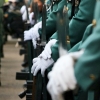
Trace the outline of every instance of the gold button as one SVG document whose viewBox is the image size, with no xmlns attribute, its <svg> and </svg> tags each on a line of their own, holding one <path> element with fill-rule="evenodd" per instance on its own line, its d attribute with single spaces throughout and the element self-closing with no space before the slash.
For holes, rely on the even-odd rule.
<svg viewBox="0 0 100 100">
<path fill-rule="evenodd" d="M 67 40 L 70 40 L 69 36 L 67 36 Z"/>
<path fill-rule="evenodd" d="M 68 6 L 67 8 L 65 4 L 64 6 L 63 11 L 63 13 L 67 13 L 68 11 Z"/>
<path fill-rule="evenodd" d="M 66 38 L 67 38 L 67 43 L 70 43 L 70 39 L 68 35 Z"/>
<path fill-rule="evenodd" d="M 63 19 L 60 19 L 60 23 L 62 26 L 64 22 Z"/>
<path fill-rule="evenodd" d="M 96 26 L 96 20 L 94 18 L 92 22 L 93 26 Z"/>
<path fill-rule="evenodd" d="M 68 6 L 67 8 L 67 12 L 69 10 Z"/>
<path fill-rule="evenodd" d="M 90 74 L 90 78 L 93 80 L 97 79 L 96 78 L 94 74 Z"/>
<path fill-rule="evenodd" d="M 70 41 L 68 41 L 66 42 L 70 44 Z"/>
<path fill-rule="evenodd" d="M 66 7 L 66 11 L 68 11 L 68 7 L 64 6 Z"/>
</svg>

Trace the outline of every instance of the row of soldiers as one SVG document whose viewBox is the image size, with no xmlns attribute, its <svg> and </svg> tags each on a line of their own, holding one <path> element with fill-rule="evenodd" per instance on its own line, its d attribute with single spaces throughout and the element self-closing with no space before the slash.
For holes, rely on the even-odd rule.
<svg viewBox="0 0 100 100">
<path fill-rule="evenodd" d="M 79 99 L 83 100 L 88 99 L 93 100 L 91 99 L 98 100 L 99 100 L 99 76 L 99 47 L 98 42 L 100 41 L 99 32 L 99 11 L 100 1 L 98 0 L 69 0 L 55 0 L 53 1 L 52 1 L 46 21 L 46 39 L 47 43 L 44 49 L 41 54 L 37 57 L 33 59 L 33 64 L 31 70 L 33 74 L 33 76 L 37 76 L 38 72 L 41 71 L 42 78 L 43 77 L 48 77 L 47 88 L 47 89 L 51 96 L 52 100 L 63 100 L 64 98 L 63 92 L 73 90 L 79 85 L 77 95 L 74 95 L 74 99 Z M 59 33 L 57 26 L 57 14 L 63 15 L 63 8 L 66 7 L 69 19 L 69 23 L 67 19 L 65 23 L 70 26 L 68 27 L 70 28 L 66 27 L 66 39 L 67 43 L 66 46 L 68 46 L 66 50 L 61 49 L 63 43 L 60 47 L 61 42 L 59 39 L 58 33 Z M 42 33 L 42 29 L 43 25 L 41 20 L 38 23 L 33 26 L 35 27 L 33 27 L 27 31 L 24 31 L 24 41 L 31 40 L 33 44 L 34 48 L 37 48 L 37 40 L 41 37 Z M 62 32 L 62 35 L 65 30 L 62 30 L 64 29 L 59 27 Z M 60 55 L 59 52 L 59 46 L 61 50 Z M 48 71 L 47 75 L 46 76 L 45 72 Z M 64 55 L 60 57 L 63 53 Z M 71 46 L 69 48 L 68 44 L 69 45 Z M 59 24 L 62 24 L 62 20 L 61 23 Z"/>
<path fill-rule="evenodd" d="M 100 0 L 52 0 L 54 1 L 45 2 L 47 6 L 46 27 L 45 26 L 46 34 L 46 40 L 47 44 L 45 46 L 43 51 L 35 58 L 33 58 L 33 64 L 31 70 L 31 74 L 32 72 L 33 76 L 37 76 L 37 75 L 40 70 L 42 77 L 48 77 L 47 85 L 47 89 L 51 97 L 50 99 L 47 95 L 47 99 L 57 100 L 61 100 L 65 99 L 63 94 L 67 91 L 73 90 L 74 91 L 78 84 L 78 89 L 77 94 L 74 95 L 74 99 L 80 100 L 85 100 L 89 99 L 92 100 L 91 97 L 95 97 L 95 100 L 99 100 L 99 63 L 100 65 L 99 58 L 99 47 L 98 42 L 100 41 L 99 32 L 99 14 Z M 39 17 L 38 22 L 33 27 L 28 30 L 24 30 L 24 41 L 32 40 L 33 46 L 35 50 L 38 46 L 38 40 L 41 39 L 43 32 L 42 30 L 43 26 L 42 22 L 41 17 Z M 68 16 L 66 18 L 65 22 L 61 20 L 57 18 L 59 12 L 59 16 L 63 16 L 63 12 L 64 7 L 67 12 Z M 61 33 L 62 36 L 65 31 L 67 33 L 66 34 L 62 41 L 66 41 L 66 45 L 63 45 L 64 42 L 60 43 L 62 42 L 59 40 L 59 31 L 63 33 Z M 44 3 L 44 1 L 36 0 L 34 0 L 34 2 L 41 1 L 37 3 L 38 5 L 41 9 L 41 2 Z M 65 23 L 65 29 L 63 27 L 59 27 L 61 23 Z M 57 22 L 60 20 L 60 24 L 57 25 Z M 70 95 L 64 94 L 68 97 Z M 26 18 L 24 16 L 24 14 L 22 18 Z M 95 91 L 97 92 L 95 95 Z M 65 37 L 66 40 L 64 40 Z M 63 49 L 66 48 L 68 49 Z M 95 66 L 96 68 L 93 67 Z M 41 79 L 40 82 L 41 84 Z"/>
</svg>

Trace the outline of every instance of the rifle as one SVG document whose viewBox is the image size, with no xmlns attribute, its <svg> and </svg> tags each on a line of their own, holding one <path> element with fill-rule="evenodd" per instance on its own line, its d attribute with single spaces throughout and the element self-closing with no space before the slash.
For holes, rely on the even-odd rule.
<svg viewBox="0 0 100 100">
<path fill-rule="evenodd" d="M 29 71 L 30 78 L 29 78 L 28 83 L 31 83 L 29 81 L 30 80 L 32 80 L 31 67 L 32 65 L 33 53 L 34 48 L 33 47 L 32 40 L 28 40 L 27 43 L 28 59 L 29 69 Z M 27 18 L 26 29 L 29 29 L 31 26 L 31 24 L 29 20 L 29 17 L 27 4 L 26 4 Z M 32 90 L 28 88 L 28 84 L 27 83 L 27 90 L 29 90 L 28 94 L 27 92 L 26 94 L 26 98 L 27 100 L 30 99 Z"/>
<path fill-rule="evenodd" d="M 32 2 L 32 8 L 34 12 L 34 15 L 35 25 L 38 21 L 39 11 L 37 3 Z"/>
<path fill-rule="evenodd" d="M 29 68 L 30 80 L 32 79 L 31 72 L 32 61 L 33 55 L 32 57 L 33 53 L 32 55 L 33 50 L 32 46 L 32 42 L 33 41 L 29 40 L 27 42 L 27 48 L 28 56 L 28 60 Z M 25 3 L 27 15 L 27 22 L 25 23 L 26 27 L 26 30 L 28 30 L 32 27 L 31 26 L 29 18 L 28 5 Z"/>
<path fill-rule="evenodd" d="M 46 9 L 46 5 L 44 3 L 42 11 L 42 31 L 41 42 L 42 50 L 43 50 L 46 44 L 46 16 L 47 18 Z M 42 93 L 43 91 L 43 100 L 47 100 L 47 96 L 46 85 L 46 77 L 47 73 L 45 71 L 45 77 L 42 77 L 42 83 L 43 81 L 42 85 L 43 84 L 42 90 L 43 89 Z"/>
<path fill-rule="evenodd" d="M 32 85 L 37 84 L 35 85 L 36 87 L 35 100 L 40 100 L 44 99 L 45 100 L 43 94 L 44 96 L 44 92 L 46 87 L 45 82 L 42 76 L 40 71 L 38 72 L 36 77 L 33 77 L 33 81 L 34 79 L 36 83 L 35 83 Z M 43 5 L 42 14 L 42 33 L 41 40 L 42 41 L 38 40 L 37 47 L 37 55 L 39 55 L 42 51 L 46 44 L 46 29 L 45 31 L 46 27 L 46 5 Z M 34 87 L 34 86 L 33 85 L 33 87 Z M 32 98 L 32 100 L 33 100 L 33 99 Z"/>
<path fill-rule="evenodd" d="M 28 80 L 32 80 L 31 67 L 32 66 L 32 59 L 33 59 L 33 45 L 32 45 L 32 41 L 31 40 L 26 41 L 25 43 L 27 44 L 28 64 L 29 65 L 29 73 L 27 73 L 27 74 L 29 74 L 29 77 Z M 29 21 L 28 5 L 25 3 L 25 6 L 26 6 L 26 12 L 27 12 L 27 22 L 25 23 L 25 28 L 26 30 L 29 30 L 31 26 L 30 21 Z M 27 96 L 26 94 L 28 93 L 31 93 L 31 89 L 28 89 L 28 88 L 25 91 L 20 94 L 19 95 L 20 98 L 23 98 L 26 95 L 26 97 L 30 97 L 30 96 Z M 23 74 L 21 73 L 21 75 Z M 28 98 L 26 98 L 27 100 Z M 26 78 L 28 75 L 27 75 Z M 28 85 L 27 86 L 28 87 Z M 26 74 L 26 73 L 25 73 Z"/>
<path fill-rule="evenodd" d="M 32 90 L 32 100 L 35 100 L 36 98 L 37 85 L 36 81 L 37 83 L 37 79 L 34 75 L 33 77 L 33 81 Z M 37 3 L 32 2 L 32 7 L 34 11 L 34 13 L 35 25 L 38 21 L 38 16 L 39 12 Z M 35 49 L 33 49 L 33 57 L 34 59 L 37 55 L 37 50 Z"/>
<path fill-rule="evenodd" d="M 63 13 L 63 16 L 61 16 L 62 14 L 58 13 L 57 16 L 57 29 L 58 33 L 59 47 L 59 55 L 62 56 L 66 54 L 67 54 L 67 50 L 69 49 L 68 42 L 66 42 L 66 38 L 68 37 L 69 33 L 69 20 L 67 12 L 68 10 L 66 6 L 64 6 Z M 63 96 L 65 100 L 74 100 L 73 93 L 73 91 L 68 91 L 64 93 L 63 92 Z"/>
</svg>

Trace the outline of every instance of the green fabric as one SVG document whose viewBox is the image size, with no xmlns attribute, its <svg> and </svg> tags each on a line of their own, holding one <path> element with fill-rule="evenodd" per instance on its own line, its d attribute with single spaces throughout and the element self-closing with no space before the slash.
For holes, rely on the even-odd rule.
<svg viewBox="0 0 100 100">
<path fill-rule="evenodd" d="M 62 0 L 60 1 L 57 3 L 56 2 L 53 6 L 53 9 L 49 15 L 46 21 L 46 33 L 47 41 L 49 39 L 54 32 L 56 32 L 56 16 L 59 11 L 61 13 L 63 9 L 64 5 L 66 5 L 66 0 Z M 42 32 L 40 28 L 39 34 L 42 34 Z"/>
<path fill-rule="evenodd" d="M 4 0 L 0 0 L 0 7 L 4 4 Z"/>
<path fill-rule="evenodd" d="M 3 19 L 3 11 L 0 7 L 0 23 L 2 23 Z"/>
<path fill-rule="evenodd" d="M 59 43 L 57 41 L 56 44 L 51 47 L 51 50 L 56 52 L 52 52 L 51 57 L 52 55 L 52 59 L 56 62 L 56 61 L 59 57 L 59 53 L 58 48 Z"/>
<path fill-rule="evenodd" d="M 96 0 L 91 0 L 93 1 L 89 0 L 81 0 L 80 3 L 78 12 L 75 14 L 69 24 L 69 34 L 70 38 L 71 46 L 73 46 L 80 41 L 81 41 L 82 38 L 86 28 L 92 21 L 93 17 L 94 11 Z"/>
<path fill-rule="evenodd" d="M 67 4 L 68 10 L 68 15 L 70 19 L 71 16 L 72 6 L 71 2 L 68 2 Z M 57 31 L 49 38 L 52 39 L 57 39 Z"/>
<path fill-rule="evenodd" d="M 92 0 L 81 0 L 80 4 L 79 5 L 79 10 L 78 11 L 71 20 L 69 24 L 69 30 L 70 42 L 72 47 L 76 44 L 81 41 L 82 38 L 84 33 L 87 26 L 92 22 L 93 16 L 94 12 L 93 14 L 94 10 L 96 1 L 94 0 L 90 1 Z M 53 46 L 52 49 L 52 57 L 54 60 L 55 61 L 59 58 L 56 58 L 59 57 L 58 53 L 57 49 L 58 50 L 57 44 L 54 44 L 57 46 Z M 52 35 L 51 39 L 57 39 L 57 32 L 54 32 L 56 33 Z M 76 52 L 77 47 L 75 50 Z M 54 56 L 58 56 L 56 57 Z"/>
<path fill-rule="evenodd" d="M 81 45 L 84 44 L 85 40 L 91 35 L 93 28 L 93 24 L 89 24 L 91 25 L 88 25 L 83 36 L 82 41 L 80 44 L 79 49 L 84 48 L 85 45 Z"/>
<path fill-rule="evenodd" d="M 56 44 L 51 47 L 51 50 L 56 52 L 52 52 L 51 57 L 52 55 L 52 59 L 56 62 L 59 57 L 59 53 L 58 49 L 59 43 L 57 41 Z M 80 46 L 82 41 L 79 42 L 68 51 L 70 54 L 70 52 L 74 52 L 79 50 L 79 46 Z"/>
<path fill-rule="evenodd" d="M 69 19 L 71 17 L 72 5 L 71 3 L 67 3 L 68 11 Z"/>
<path fill-rule="evenodd" d="M 89 90 L 100 89 L 100 0 L 98 0 L 96 6 L 95 15 L 94 19 L 95 18 L 97 22 L 96 27 L 94 27 L 93 32 L 83 44 L 84 45 L 83 48 L 84 46 L 83 50 L 84 48 L 84 53 L 79 59 L 75 65 L 75 74 L 78 84 L 85 90 Z"/>
<path fill-rule="evenodd" d="M 79 42 L 68 51 L 70 54 L 70 52 L 74 52 L 79 50 L 79 46 L 81 45 L 82 41 Z"/>
</svg>

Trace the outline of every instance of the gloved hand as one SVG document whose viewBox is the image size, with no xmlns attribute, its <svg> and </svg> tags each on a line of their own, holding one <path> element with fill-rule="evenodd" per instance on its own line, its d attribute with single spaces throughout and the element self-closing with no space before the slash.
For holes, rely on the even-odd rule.
<svg viewBox="0 0 100 100">
<path fill-rule="evenodd" d="M 63 56 L 57 60 L 57 61 L 54 66 L 52 70 L 48 75 L 49 81 L 47 85 L 47 89 L 51 95 L 52 99 L 53 100 L 63 100 L 63 98 L 62 93 L 66 91 L 75 89 L 77 82 L 74 74 L 74 70 L 73 66 L 74 68 L 74 63 L 75 63 L 74 61 L 78 59 L 83 53 L 83 49 L 82 51 L 74 52 L 75 53 L 70 53 L 67 55 Z"/>
<path fill-rule="evenodd" d="M 31 25 L 34 25 L 35 21 L 33 18 L 34 14 L 34 12 L 32 12 L 29 14 L 29 18 Z"/>
<path fill-rule="evenodd" d="M 39 70 L 41 70 L 41 73 L 44 78 L 44 76 L 45 70 L 51 65 L 54 63 L 53 59 L 49 59 L 45 60 L 42 58 L 36 57 L 38 58 L 34 58 L 33 61 L 33 65 L 31 69 L 31 74 L 32 72 L 35 77 L 37 73 Z"/>
<path fill-rule="evenodd" d="M 34 27 L 33 27 L 29 30 L 28 31 L 24 31 L 24 41 L 29 40 L 33 39 L 32 40 L 34 48 L 36 48 L 36 41 L 39 37 L 38 29 L 42 27 L 42 22 L 37 23 Z"/>
<path fill-rule="evenodd" d="M 23 21 L 27 21 L 27 15 L 26 6 L 25 5 L 21 7 L 20 11 L 22 15 L 22 19 Z M 29 18 L 30 19 L 30 8 L 28 8 Z M 30 22 L 31 22 L 32 21 L 30 21 Z"/>
<path fill-rule="evenodd" d="M 20 13 L 23 14 L 26 10 L 26 6 L 24 5 L 23 5 L 20 10 Z"/>
<path fill-rule="evenodd" d="M 32 27 L 30 30 L 26 31 L 24 31 L 24 41 L 31 40 L 32 38 Z"/>
<path fill-rule="evenodd" d="M 51 53 L 52 55 L 51 47 L 58 41 L 55 39 L 53 39 L 49 41 L 46 45 L 44 49 L 40 55 L 38 56 L 43 58 L 45 59 L 47 59 L 51 58 Z"/>
<path fill-rule="evenodd" d="M 27 21 L 27 14 L 26 9 L 22 15 L 22 19 L 23 21 Z"/>
<path fill-rule="evenodd" d="M 47 85 L 47 89 L 51 96 L 52 100 L 64 100 L 62 93 L 62 89 L 61 91 L 58 85 L 57 87 L 57 84 L 55 78 L 52 77 L 52 79 L 50 79 L 49 83 Z M 58 86 L 59 89 L 57 89 Z M 53 85 L 53 86 L 52 87 L 52 85 Z"/>
</svg>

